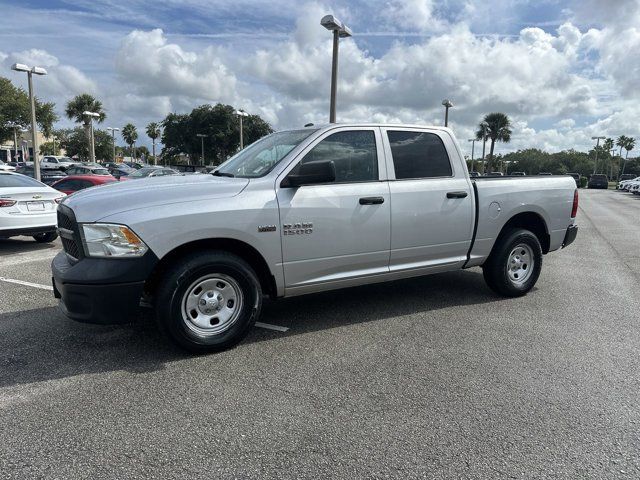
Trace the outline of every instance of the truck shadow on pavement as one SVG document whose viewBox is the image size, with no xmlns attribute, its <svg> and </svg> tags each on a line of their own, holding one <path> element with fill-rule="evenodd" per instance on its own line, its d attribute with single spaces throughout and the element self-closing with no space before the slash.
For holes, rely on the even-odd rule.
<svg viewBox="0 0 640 480">
<path fill-rule="evenodd" d="M 66 319 L 55 306 L 38 309 L 0 314 L 0 387 L 20 385 L 87 374 L 116 371 L 126 371 L 132 373 L 146 373 L 164 369 L 166 363 L 193 357 L 173 345 L 159 333 L 148 310 L 142 314 L 138 322 L 126 325 L 106 326 L 82 324 Z M 356 324 L 381 321 L 393 321 L 399 317 L 418 314 L 432 315 L 443 309 L 492 303 L 504 300 L 491 292 L 485 285 L 479 270 L 469 270 L 359 287 L 264 303 L 261 321 L 291 328 L 285 333 L 255 328 L 236 349 L 242 349 L 244 345 Z M 468 311 L 464 315 L 468 317 L 473 315 Z M 235 354 L 233 349 L 225 355 Z"/>
<path fill-rule="evenodd" d="M 0 257 L 7 255 L 10 255 L 22 253 L 30 253 L 38 251 L 53 250 L 59 251 L 60 246 L 54 243 L 39 243 L 34 240 L 23 240 L 0 238 Z"/>
</svg>

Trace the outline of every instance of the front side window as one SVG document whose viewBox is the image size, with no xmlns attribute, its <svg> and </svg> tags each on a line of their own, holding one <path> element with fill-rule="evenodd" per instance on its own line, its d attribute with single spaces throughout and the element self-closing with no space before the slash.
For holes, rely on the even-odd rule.
<svg viewBox="0 0 640 480">
<path fill-rule="evenodd" d="M 388 131 L 387 133 L 391 149 L 396 179 L 414 179 L 452 176 L 452 169 L 446 149 L 441 139 L 437 135 L 425 132 L 405 131 Z"/>
<path fill-rule="evenodd" d="M 378 181 L 378 162 L 374 130 L 355 130 L 335 133 L 325 138 L 308 152 L 296 167 L 290 173 L 296 175 L 300 166 L 306 163 L 329 161 L 334 161 L 336 172 L 336 183 L 344 183 L 374 181 Z"/>
</svg>

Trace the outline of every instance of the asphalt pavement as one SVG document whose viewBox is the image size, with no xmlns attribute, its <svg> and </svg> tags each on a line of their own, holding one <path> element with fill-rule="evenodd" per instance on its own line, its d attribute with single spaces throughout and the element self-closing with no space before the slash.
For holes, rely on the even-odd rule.
<svg viewBox="0 0 640 480">
<path fill-rule="evenodd" d="M 578 238 L 570 248 L 545 256 L 542 274 L 535 289 L 523 299 L 503 299 L 491 293 L 476 269 L 266 303 L 262 322 L 289 328 L 286 332 L 257 328 L 235 349 L 215 355 L 191 356 L 170 345 L 158 333 L 148 315 L 127 326 L 93 326 L 71 322 L 59 312 L 50 289 L 49 263 L 61 245 L 42 246 L 28 239 L 0 241 L 0 479 L 251 478 L 640 478 L 640 198 L 617 191 L 581 191 Z"/>
</svg>

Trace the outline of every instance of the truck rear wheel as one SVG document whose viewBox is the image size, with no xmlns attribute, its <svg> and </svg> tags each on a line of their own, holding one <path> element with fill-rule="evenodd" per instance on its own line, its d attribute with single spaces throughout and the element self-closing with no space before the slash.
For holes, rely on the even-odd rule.
<svg viewBox="0 0 640 480">
<path fill-rule="evenodd" d="M 200 252 L 188 256 L 171 266 L 166 272 L 156 293 L 155 311 L 157 321 L 161 329 L 166 333 L 180 346 L 194 353 L 205 353 L 219 351 L 233 347 L 243 339 L 252 327 L 259 315 L 262 301 L 262 293 L 260 284 L 254 271 L 243 259 L 225 252 Z"/>
<path fill-rule="evenodd" d="M 509 297 L 523 296 L 533 288 L 540 274 L 542 265 L 542 250 L 539 240 L 532 232 L 522 229 L 513 229 L 501 234 L 491 254 L 483 266 L 483 275 L 488 286 L 498 294 Z"/>
</svg>

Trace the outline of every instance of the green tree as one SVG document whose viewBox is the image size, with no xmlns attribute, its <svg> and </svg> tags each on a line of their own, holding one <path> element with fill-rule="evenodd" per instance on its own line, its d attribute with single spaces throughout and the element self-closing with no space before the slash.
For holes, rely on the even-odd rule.
<svg viewBox="0 0 640 480">
<path fill-rule="evenodd" d="M 146 130 L 147 136 L 152 139 L 152 145 L 154 162 L 155 164 L 156 154 L 155 149 L 156 139 L 160 137 L 161 132 L 159 126 L 158 122 L 152 122 L 147 125 Z"/>
<path fill-rule="evenodd" d="M 89 159 L 89 145 L 86 138 L 84 127 L 77 127 L 71 130 L 68 130 L 64 136 L 59 135 L 60 141 L 60 147 L 65 149 L 67 156 L 72 157 L 76 156 L 85 161 Z M 95 129 L 94 133 L 96 160 L 106 160 L 111 159 L 112 153 L 111 134 L 107 131 Z"/>
<path fill-rule="evenodd" d="M 482 140 L 486 138 L 491 140 L 490 147 L 490 151 L 485 171 L 491 171 L 494 151 L 496 141 L 500 141 L 506 143 L 510 141 L 512 132 L 510 119 L 503 113 L 496 112 L 485 115 L 476 133 L 476 140 Z"/>
<path fill-rule="evenodd" d="M 122 132 L 122 137 L 129 147 L 129 151 L 133 152 L 132 158 L 136 158 L 133 148 L 137 139 L 138 139 L 138 135 L 136 127 L 133 124 L 129 123 L 122 128 L 121 134 Z"/>
<path fill-rule="evenodd" d="M 65 113 L 69 119 L 73 120 L 77 123 L 82 123 L 88 126 L 90 123 L 90 117 L 86 116 L 83 112 L 88 111 L 96 113 L 100 115 L 97 119 L 97 123 L 102 123 L 106 118 L 106 114 L 100 101 L 96 99 L 91 95 L 84 93 L 76 96 L 67 103 Z"/>
<path fill-rule="evenodd" d="M 215 105 L 203 105 L 196 108 L 188 115 L 171 113 L 162 121 L 163 131 L 162 135 L 163 155 L 170 158 L 183 154 L 187 154 L 192 158 L 196 159 L 200 157 L 201 149 L 201 139 L 196 135 L 201 134 L 205 135 L 205 164 L 219 164 L 239 149 L 239 119 L 235 114 L 236 108 L 229 105 L 217 104 Z M 257 115 L 251 115 L 243 119 L 243 134 L 245 146 L 272 132 L 271 126 Z"/>
<path fill-rule="evenodd" d="M 621 174 L 625 174 L 626 163 L 627 165 L 629 151 L 633 150 L 636 141 L 635 138 L 631 137 L 625 137 L 625 141 L 623 147 L 626 151 L 626 153 Z"/>
<path fill-rule="evenodd" d="M 10 80 L 0 76 L 0 143 L 13 138 L 13 128 L 11 124 L 15 123 L 25 127 L 30 126 L 31 118 L 30 104 L 28 94 L 21 88 L 14 86 Z M 59 118 L 55 111 L 55 103 L 44 103 L 35 98 L 36 110 L 36 118 L 37 124 L 45 137 L 49 137 L 52 133 L 53 125 Z"/>
</svg>

